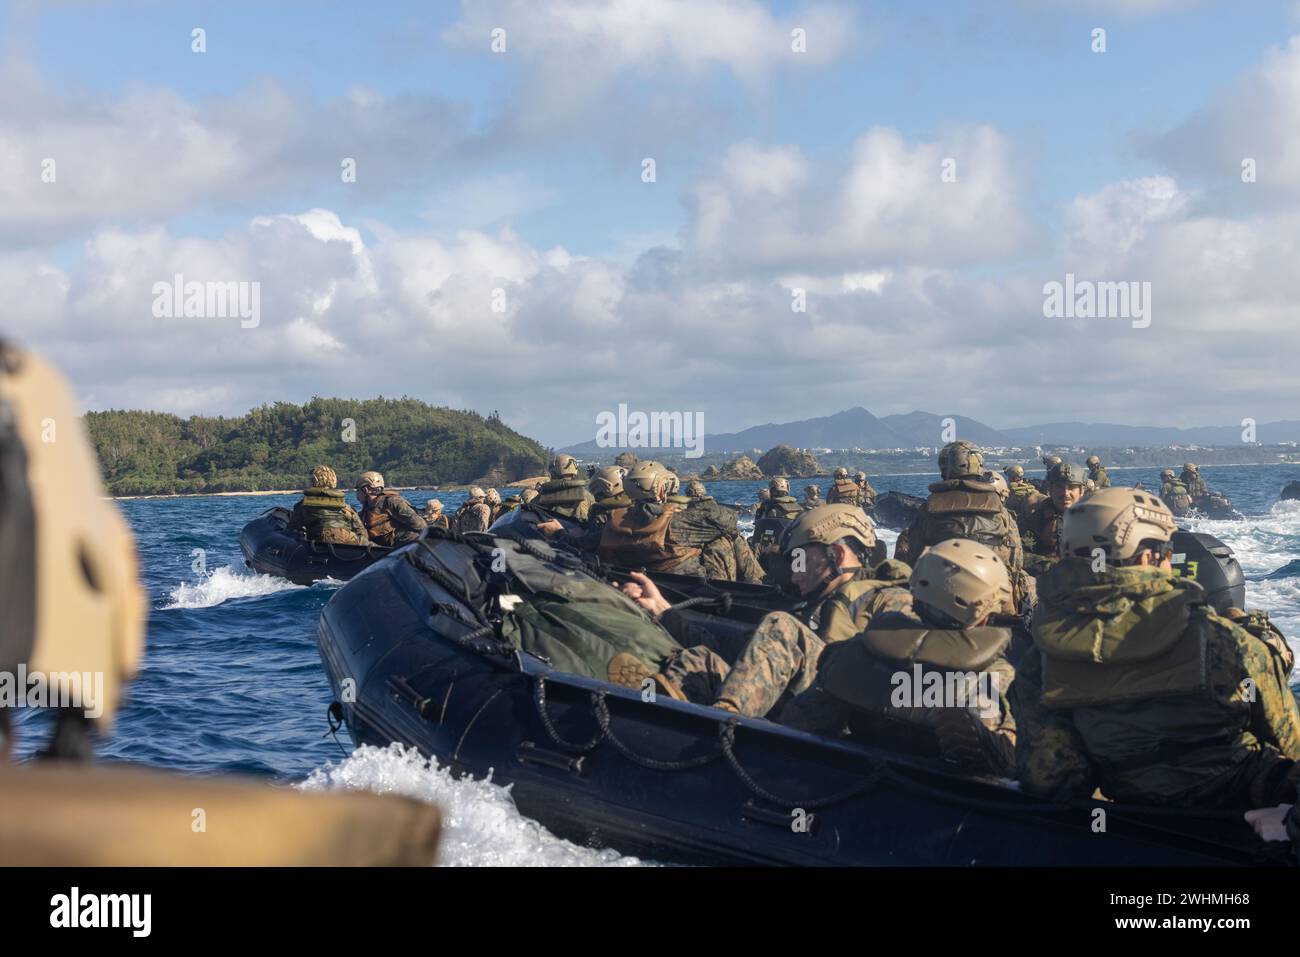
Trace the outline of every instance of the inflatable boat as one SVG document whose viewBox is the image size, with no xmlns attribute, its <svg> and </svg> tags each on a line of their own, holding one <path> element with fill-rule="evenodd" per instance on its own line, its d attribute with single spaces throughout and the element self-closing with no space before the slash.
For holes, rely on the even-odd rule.
<svg viewBox="0 0 1300 957">
<path fill-rule="evenodd" d="M 319 649 L 333 692 L 332 721 L 345 723 L 357 745 L 404 744 L 458 772 L 509 786 L 520 811 L 572 841 L 657 861 L 717 865 L 930 865 L 1189 866 L 1286 862 L 1290 849 L 1261 842 L 1237 812 L 1204 813 L 1097 802 L 1047 804 L 1021 793 L 1013 781 L 961 775 L 941 762 L 844 738 L 827 738 L 559 670 L 502 638 L 501 611 L 529 597 L 507 571 L 517 559 L 546 563 L 560 579 L 602 573 L 529 532 L 537 516 L 524 509 L 502 519 L 489 532 L 459 537 L 433 531 L 355 576 L 328 601 L 318 624 Z M 733 596 L 727 584 L 677 578 L 665 583 L 674 596 L 698 599 L 686 614 L 713 630 L 748 628 L 763 609 L 762 586 L 738 586 Z M 1098 807 L 1105 809 L 1105 831 L 1095 829 Z"/>
<path fill-rule="evenodd" d="M 290 512 L 281 506 L 269 510 L 249 523 L 241 530 L 240 545 L 247 566 L 258 572 L 284 578 L 302 586 L 326 579 L 345 581 L 391 553 L 393 549 L 376 545 L 340 545 L 310 541 L 301 533 L 287 531 Z"/>
</svg>

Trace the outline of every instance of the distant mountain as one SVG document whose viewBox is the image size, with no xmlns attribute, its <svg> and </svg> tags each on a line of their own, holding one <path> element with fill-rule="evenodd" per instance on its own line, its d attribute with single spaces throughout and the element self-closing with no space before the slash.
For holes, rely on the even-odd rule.
<svg viewBox="0 0 1300 957">
<path fill-rule="evenodd" d="M 1182 429 L 1169 427 L 1131 426 L 1106 423 L 1061 422 L 998 430 L 968 417 L 919 411 L 877 417 L 865 408 L 857 407 L 826 416 L 783 423 L 768 423 L 733 433 L 705 434 L 704 447 L 707 454 L 763 452 L 781 443 L 804 449 L 868 449 L 875 450 L 933 448 L 943 445 L 945 418 L 954 419 L 956 436 L 986 447 L 1019 447 L 1027 450 L 1040 445 L 1066 445 L 1087 448 L 1147 448 L 1185 445 L 1220 446 L 1240 445 L 1243 440 L 1241 426 L 1211 426 Z M 1255 441 L 1265 444 L 1300 442 L 1300 421 L 1290 420 L 1257 425 Z M 583 459 L 610 459 L 620 449 L 599 447 L 594 440 L 562 449 Z M 675 450 L 667 449 L 661 454 L 672 455 Z"/>
</svg>

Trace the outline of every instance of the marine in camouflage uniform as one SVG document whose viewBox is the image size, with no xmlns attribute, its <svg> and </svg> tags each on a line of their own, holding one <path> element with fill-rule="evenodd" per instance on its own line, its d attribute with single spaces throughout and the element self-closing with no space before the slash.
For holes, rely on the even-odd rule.
<svg viewBox="0 0 1300 957">
<path fill-rule="evenodd" d="M 1058 800 L 1087 799 L 1097 789 L 1114 801 L 1191 807 L 1252 808 L 1289 800 L 1300 780 L 1300 712 L 1288 684 L 1291 657 L 1279 649 L 1276 631 L 1256 617 L 1256 633 L 1211 610 L 1198 583 L 1172 574 L 1166 546 L 1176 526 L 1172 513 L 1158 499 L 1130 489 L 1114 488 L 1094 493 L 1067 511 L 1061 536 L 1069 555 L 1039 580 L 1040 602 L 1032 626 L 1037 653 L 1023 663 L 1012 694 L 1020 735 L 1017 757 L 1018 777 L 1027 793 Z M 1106 550 L 1107 565 L 1098 572 L 1088 555 L 1099 546 Z M 1251 616 L 1236 616 L 1249 626 Z"/>
<path fill-rule="evenodd" d="M 909 607 L 876 616 L 862 633 L 826 649 L 819 659 L 815 683 L 788 703 L 778 717 L 782 723 L 814 733 L 837 734 L 846 730 L 864 741 L 940 758 L 970 773 L 1013 774 L 1016 726 L 1009 695 L 1016 673 L 1007 655 L 1013 637 L 1009 628 L 989 624 L 989 616 L 1012 611 L 1012 588 L 1008 571 L 992 549 L 969 540 L 951 539 L 925 550 L 910 579 Z"/>
<path fill-rule="evenodd" d="M 753 716 L 765 716 L 773 707 L 812 686 L 818 657 L 827 645 L 846 640 L 859 632 L 878 614 L 911 606 L 907 591 L 896 587 L 911 571 L 898 562 L 886 562 L 874 572 L 861 562 L 875 547 L 875 534 L 869 518 L 856 506 L 832 505 L 806 513 L 783 535 L 782 552 L 786 559 L 802 563 L 791 578 L 807 602 L 799 618 L 781 611 L 766 615 L 742 647 L 727 644 L 675 617 L 670 610 L 660 616 L 667 629 L 686 647 L 667 661 L 662 671 L 690 700 Z"/>
<path fill-rule="evenodd" d="M 1040 501 L 1029 513 L 1021 527 L 1022 543 L 1026 552 L 1025 563 L 1027 571 L 1035 577 L 1043 573 L 1060 558 L 1060 528 L 1065 511 L 1083 496 L 1084 488 L 1081 479 L 1068 463 L 1060 463 L 1052 468 L 1048 476 L 1049 496 Z"/>
<path fill-rule="evenodd" d="M 1184 464 L 1180 480 L 1186 488 L 1189 495 L 1194 502 L 1210 494 L 1210 490 L 1202 477 L 1196 464 L 1188 462 Z"/>
<path fill-rule="evenodd" d="M 766 500 L 761 500 L 755 514 L 755 520 L 771 517 L 789 522 L 795 520 L 801 514 L 802 509 L 798 501 L 790 495 L 788 480 L 782 477 L 770 479 L 768 490 L 769 494 Z"/>
<path fill-rule="evenodd" d="M 1008 483 L 1009 490 L 1006 506 L 1015 518 L 1019 526 L 1023 526 L 1030 511 L 1044 499 L 1044 495 L 1037 487 L 1026 480 L 1023 467 L 1019 465 L 1011 465 L 1004 470 L 1004 476 Z"/>
<path fill-rule="evenodd" d="M 450 529 L 450 519 L 444 512 L 444 507 L 440 500 L 430 499 L 426 504 L 422 514 L 427 526 L 433 528 Z"/>
<path fill-rule="evenodd" d="M 896 540 L 894 558 L 912 566 L 925 548 L 953 538 L 965 538 L 980 542 L 994 549 L 1011 573 L 1018 608 L 1025 613 L 1034 601 L 1033 583 L 1025 573 L 1021 540 L 1016 520 L 1007 509 L 996 489 L 983 478 L 983 458 L 979 450 L 969 442 L 960 440 L 944 446 L 938 457 L 942 480 L 929 486 L 930 496 L 909 527 Z"/>
<path fill-rule="evenodd" d="M 346 501 L 344 492 L 337 489 L 337 477 L 333 469 L 327 466 L 318 466 L 311 471 L 311 485 L 303 491 L 303 497 L 293 508 L 287 527 L 289 531 L 302 530 L 309 540 L 338 544 L 366 544 L 368 540 L 365 524 Z"/>
<path fill-rule="evenodd" d="M 1162 470 L 1161 477 L 1162 483 L 1160 491 L 1160 497 L 1169 507 L 1175 516 L 1185 516 L 1190 512 L 1193 504 L 1191 496 L 1186 486 L 1176 477 L 1171 469 Z"/>
<path fill-rule="evenodd" d="M 467 498 L 457 511 L 452 523 L 458 533 L 477 532 L 486 532 L 492 522 L 492 515 L 485 491 L 477 486 L 469 488 Z"/>
<path fill-rule="evenodd" d="M 846 468 L 840 467 L 835 470 L 831 487 L 827 494 L 826 500 L 827 504 L 845 504 L 863 507 L 862 497 L 860 488 L 850 477 Z"/>
<path fill-rule="evenodd" d="M 1086 464 L 1089 470 L 1089 477 L 1095 485 L 1095 489 L 1102 489 L 1111 487 L 1111 483 L 1105 470 L 1098 456 L 1094 455 L 1086 459 Z"/>
<path fill-rule="evenodd" d="M 533 504 L 559 516 L 585 523 L 591 505 L 594 500 L 583 479 L 578 477 L 578 464 L 572 455 L 559 454 L 552 461 L 549 467 L 550 480 L 543 484 Z"/>
<path fill-rule="evenodd" d="M 505 511 L 499 491 L 494 488 L 488 488 L 485 493 L 485 503 L 489 509 L 489 526 L 497 520 Z"/>
<path fill-rule="evenodd" d="M 867 511 L 874 509 L 876 503 L 877 493 L 868 480 L 867 474 L 863 471 L 858 471 L 855 476 L 855 483 L 858 487 L 859 493 L 858 506 Z"/>
<path fill-rule="evenodd" d="M 587 519 L 588 527 L 596 528 L 604 523 L 614 510 L 631 507 L 634 503 L 626 493 L 623 486 L 624 470 L 618 466 L 611 466 L 600 469 L 587 485 L 594 501 L 588 508 Z"/>
<path fill-rule="evenodd" d="M 363 506 L 360 517 L 366 528 L 370 541 L 381 546 L 392 547 L 417 540 L 425 527 L 425 522 L 410 503 L 395 491 L 385 489 L 383 475 L 374 471 L 366 471 L 359 478 L 356 488 L 359 500 Z"/>
<path fill-rule="evenodd" d="M 805 498 L 802 506 L 805 510 L 826 504 L 820 494 L 820 488 L 815 485 L 809 485 L 805 487 Z"/>
</svg>

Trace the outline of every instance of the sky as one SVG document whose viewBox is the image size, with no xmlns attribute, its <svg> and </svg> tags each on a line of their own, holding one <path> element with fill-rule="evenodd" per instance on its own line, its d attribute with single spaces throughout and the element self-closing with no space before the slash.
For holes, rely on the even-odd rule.
<svg viewBox="0 0 1300 957">
<path fill-rule="evenodd" d="M 1005 0 L 859 3 L 728 0 L 478 0 L 467 2 L 12 0 L 0 3 L 0 335 L 44 352 L 69 375 L 84 409 L 145 408 L 191 415 L 235 415 L 266 402 L 400 394 L 487 413 L 556 448 L 594 438 L 602 411 L 693 412 L 714 433 L 864 406 L 879 415 L 923 409 L 1009 427 L 1066 419 L 1185 427 L 1298 417 L 1300 350 L 1300 3 L 1263 0 Z M 1048 315 L 1048 287 L 1119 282 L 1141 298 L 1100 315 Z M 230 282 L 244 294 L 245 312 L 206 294 Z"/>
</svg>

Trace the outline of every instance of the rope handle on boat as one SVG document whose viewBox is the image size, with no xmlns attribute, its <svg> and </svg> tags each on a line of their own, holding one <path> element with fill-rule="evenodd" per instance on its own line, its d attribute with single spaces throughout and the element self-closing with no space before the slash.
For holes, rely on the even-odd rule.
<svg viewBox="0 0 1300 957">
<path fill-rule="evenodd" d="M 706 754 L 682 761 L 667 761 L 645 757 L 634 752 L 613 733 L 611 725 L 611 718 L 606 701 L 606 693 L 602 691 L 592 692 L 592 700 L 598 725 L 603 738 L 607 740 L 624 756 L 635 763 L 653 770 L 672 771 L 681 771 L 699 768 L 712 763 L 720 757 L 720 753 Z"/>
<path fill-rule="evenodd" d="M 796 800 L 778 795 L 765 789 L 755 781 L 739 762 L 734 753 L 735 730 L 738 725 L 738 720 L 734 718 L 719 726 L 719 737 L 722 753 L 731 769 L 746 787 L 763 800 L 780 807 L 811 809 L 826 807 L 845 801 L 865 792 L 875 786 L 883 775 L 884 767 L 880 762 L 871 762 L 870 771 L 863 782 L 843 791 L 821 798 Z"/>
</svg>

